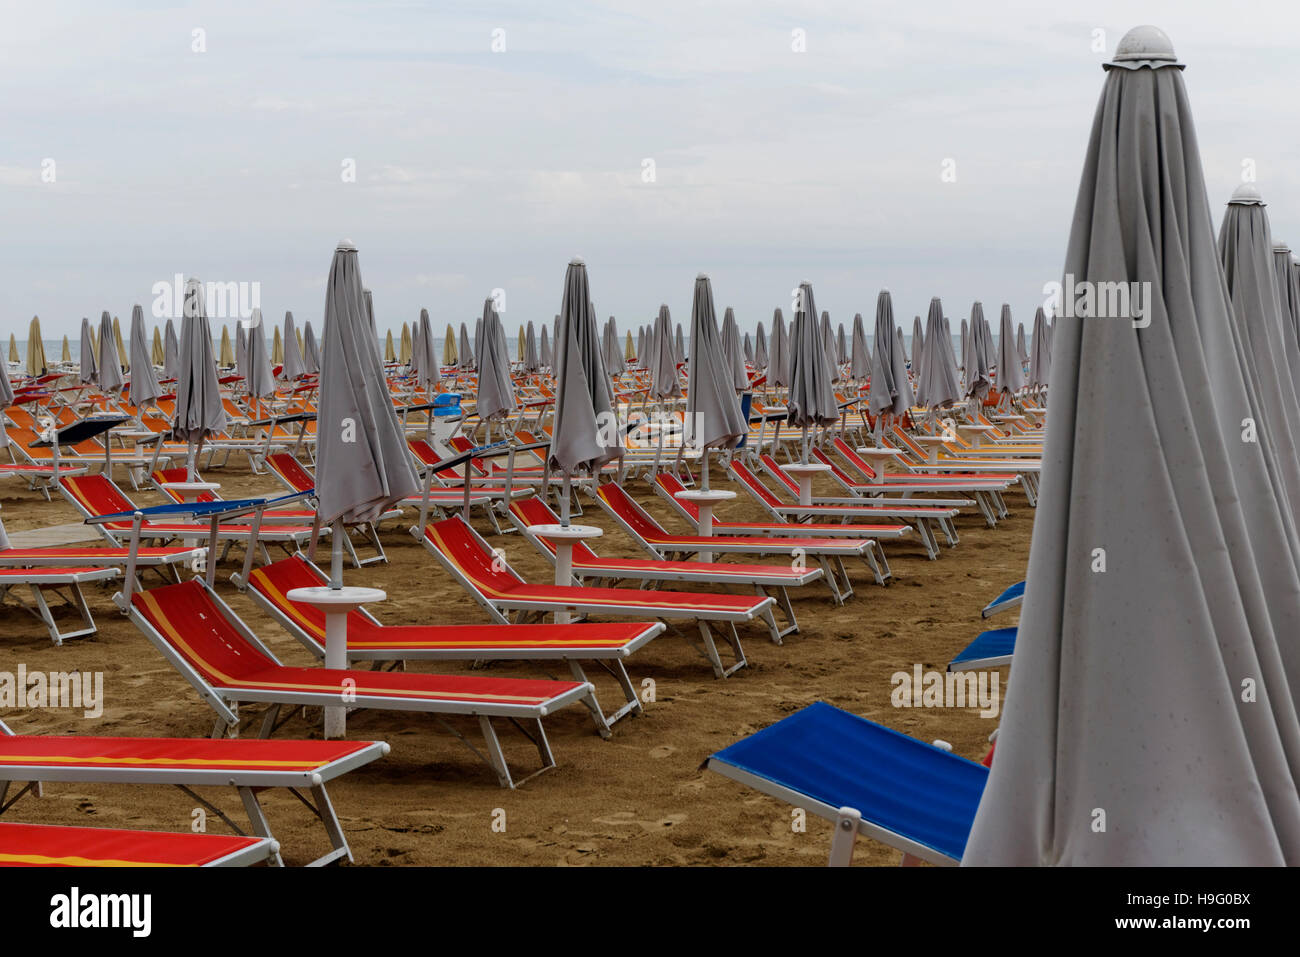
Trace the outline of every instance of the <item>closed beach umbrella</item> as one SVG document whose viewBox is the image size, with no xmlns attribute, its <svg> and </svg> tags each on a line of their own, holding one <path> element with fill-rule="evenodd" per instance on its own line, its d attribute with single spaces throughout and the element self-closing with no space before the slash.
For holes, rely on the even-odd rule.
<svg viewBox="0 0 1300 957">
<path fill-rule="evenodd" d="M 391 328 L 386 330 L 384 353 L 383 361 L 386 363 L 395 363 L 397 359 L 397 353 Z"/>
<path fill-rule="evenodd" d="M 679 378 L 672 340 L 673 325 L 670 316 L 669 307 L 665 304 L 661 304 L 655 323 L 654 332 L 650 337 L 651 343 L 651 352 L 648 366 L 652 376 L 650 395 L 652 399 L 659 401 L 672 398 L 679 398 L 683 395 Z"/>
<path fill-rule="evenodd" d="M 413 345 L 412 332 L 409 323 L 403 321 L 399 344 L 399 351 L 398 360 L 400 364 L 408 366 L 412 363 L 414 350 Z"/>
<path fill-rule="evenodd" d="M 459 363 L 459 354 L 457 346 L 455 333 L 451 325 L 448 324 L 444 338 L 443 359 L 443 364 L 449 366 L 457 366 Z M 422 316 L 427 311 L 422 310 Z"/>
<path fill-rule="evenodd" d="M 789 387 L 789 341 L 781 309 L 777 308 L 774 312 L 772 323 L 772 331 L 769 347 L 769 358 L 767 372 L 769 384 L 774 388 Z"/>
<path fill-rule="evenodd" d="M 1024 376 L 1018 353 L 1015 347 L 1011 312 L 1009 304 L 1002 304 L 1000 316 L 1000 330 L 998 344 L 997 373 L 997 386 L 1000 392 L 1014 394 L 1024 388 Z"/>
<path fill-rule="evenodd" d="M 906 358 L 901 338 L 897 333 L 892 308 L 892 298 L 888 290 L 882 290 L 878 296 L 873 338 L 875 350 L 871 360 L 871 384 L 869 396 L 869 410 L 872 414 L 891 413 L 895 416 L 905 415 L 915 402 L 913 389 L 907 375 Z"/>
<path fill-rule="evenodd" d="M 102 392 L 120 392 L 125 384 L 122 372 L 122 361 L 118 353 L 113 327 L 113 320 L 106 310 L 101 316 L 97 365 L 98 376 L 97 383 Z"/>
<path fill-rule="evenodd" d="M 1300 802 L 1295 785 L 1300 742 L 1293 677 L 1300 659 L 1300 587 L 1294 539 L 1272 489 L 1267 443 L 1242 441 L 1242 419 L 1259 415 L 1243 368 L 1182 74 L 1167 37 L 1153 27 L 1139 27 L 1121 39 L 1107 71 L 1088 146 L 1063 271 L 1077 283 L 1138 283 L 1151 292 L 1140 327 L 1125 319 L 1059 316 L 1052 334 L 1054 370 L 1037 508 L 1015 650 L 1014 681 L 1005 698 L 996 753 L 962 860 L 967 865 L 1258 866 L 1300 864 Z"/>
<path fill-rule="evenodd" d="M 1031 356 L 1027 384 L 1030 388 L 1040 390 L 1047 387 L 1051 368 L 1051 353 L 1047 333 L 1047 325 L 1043 307 L 1039 306 L 1036 311 L 1033 324 L 1031 347 Z"/>
<path fill-rule="evenodd" d="M 156 367 L 161 368 L 165 362 L 165 352 L 161 330 L 159 326 L 155 325 L 153 329 L 150 354 L 150 363 Z"/>
<path fill-rule="evenodd" d="M 60 362 L 64 364 L 70 364 L 72 360 L 70 345 L 70 341 L 68 335 L 64 334 L 62 338 Z M 155 327 L 155 335 L 158 333 Z"/>
<path fill-rule="evenodd" d="M 710 448 L 734 448 L 747 432 L 747 425 L 737 398 L 734 361 L 725 354 L 717 324 L 710 279 L 701 273 L 695 280 L 692 311 L 690 349 L 690 375 L 684 437 L 687 444 L 706 453 Z M 703 488 L 708 488 L 708 467 L 706 457 L 701 472 Z"/>
<path fill-rule="evenodd" d="M 275 390 L 275 383 L 270 361 L 260 307 L 255 307 L 251 316 L 248 337 L 244 386 L 249 396 L 263 398 L 273 395 Z"/>
<path fill-rule="evenodd" d="M 112 320 L 112 334 L 119 360 L 122 364 L 121 371 L 126 372 L 129 368 L 129 356 L 124 343 L 121 332 L 120 323 L 118 317 L 114 316 Z"/>
<path fill-rule="evenodd" d="M 766 370 L 769 362 L 769 358 L 767 338 L 763 323 L 760 321 L 757 326 L 755 339 L 754 360 L 754 365 L 757 370 Z"/>
<path fill-rule="evenodd" d="M 510 360 L 503 329 L 493 299 L 489 297 L 485 300 L 480 335 L 483 340 L 478 369 L 477 412 L 481 421 L 485 423 L 504 417 L 516 408 L 513 385 L 510 375 Z"/>
<path fill-rule="evenodd" d="M 181 333 L 180 337 L 175 411 L 172 421 L 172 436 L 189 445 L 188 474 L 191 481 L 195 477 L 194 461 L 207 436 L 226 430 L 227 418 L 221 397 L 203 286 L 199 280 L 192 278 L 186 281 Z M 101 331 L 101 342 L 110 337 Z M 101 330 L 108 320 L 105 312 Z M 105 372 L 101 360 L 101 377 Z"/>
<path fill-rule="evenodd" d="M 310 320 L 305 324 L 303 339 L 303 357 L 305 371 L 310 375 L 319 373 L 321 366 L 321 356 L 318 342 Z"/>
<path fill-rule="evenodd" d="M 164 379 L 175 380 L 179 374 L 179 339 L 173 320 L 169 317 L 164 328 L 164 350 L 163 371 Z"/>
<path fill-rule="evenodd" d="M 847 364 L 850 360 L 850 356 L 847 342 L 846 331 L 843 323 L 839 323 L 837 328 L 836 341 L 836 359 L 838 365 Z M 857 314 L 859 318 L 861 314 Z"/>
<path fill-rule="evenodd" d="M 304 360 L 300 349 L 298 336 L 292 311 L 286 311 L 284 322 L 284 354 L 280 377 L 287 381 L 296 381 L 307 374 Z"/>
<path fill-rule="evenodd" d="M 924 342 L 924 334 L 921 320 L 919 316 L 915 316 L 914 320 L 911 357 L 914 375 L 919 375 L 920 364 Z"/>
<path fill-rule="evenodd" d="M 823 312 L 821 318 L 820 333 L 823 350 L 826 354 L 827 364 L 832 376 L 832 383 L 840 381 L 839 371 L 834 336 L 828 312 Z"/>
<path fill-rule="evenodd" d="M 282 337 L 279 327 L 274 327 L 272 344 L 270 356 L 270 365 L 275 366 L 282 365 L 284 360 L 284 349 Z"/>
<path fill-rule="evenodd" d="M 459 365 L 460 369 L 472 370 L 476 368 L 474 350 L 471 345 L 466 323 L 462 322 L 460 328 L 458 355 L 459 359 Z"/>
<path fill-rule="evenodd" d="M 790 381 L 787 405 L 787 423 L 802 430 L 802 463 L 808 462 L 808 432 L 810 427 L 824 427 L 839 420 L 839 412 L 832 385 L 834 377 L 827 347 L 829 343 L 829 316 L 823 312 L 822 329 L 818 328 L 814 297 L 810 282 L 800 283 L 797 311 L 792 324 L 790 336 Z"/>
<path fill-rule="evenodd" d="M 725 310 L 720 339 L 722 357 L 731 377 L 733 388 L 738 391 L 747 390 L 749 383 L 739 331 L 732 308 L 729 307 Z"/>
<path fill-rule="evenodd" d="M 428 390 L 438 383 L 441 373 L 436 352 L 436 340 L 433 335 L 431 322 L 427 309 L 422 307 L 412 340 L 414 349 L 412 357 L 413 373 L 418 384 Z M 451 331 L 448 327 L 446 342 L 452 343 Z"/>
<path fill-rule="evenodd" d="M 631 332 L 629 330 L 625 335 L 625 341 L 624 354 L 623 358 L 625 363 L 635 362 L 637 355 L 634 345 Z"/>
<path fill-rule="evenodd" d="M 250 332 L 241 321 L 237 321 L 235 327 L 235 371 L 238 376 L 246 378 L 248 374 L 248 344 Z"/>
<path fill-rule="evenodd" d="M 39 318 L 34 316 L 30 323 L 27 344 L 27 353 L 26 370 L 29 376 L 37 377 L 45 375 L 48 369 Z"/>
<path fill-rule="evenodd" d="M 130 402 L 139 409 L 151 404 L 156 405 L 161 392 L 148 349 L 148 339 L 145 329 L 142 306 L 138 305 L 133 306 L 131 322 L 130 348 L 132 352 L 131 361 L 131 376 L 129 388 Z"/>
<path fill-rule="evenodd" d="M 221 339 L 218 364 L 220 368 L 232 368 L 235 363 L 234 351 L 232 345 L 228 325 L 222 325 Z"/>
<path fill-rule="evenodd" d="M 561 504 L 561 521 L 567 525 L 569 512 L 568 480 L 577 472 L 595 473 L 606 463 L 623 455 L 623 446 L 615 424 L 610 381 L 605 369 L 586 267 L 581 259 L 573 259 L 567 267 L 556 344 L 556 379 L 554 425 L 548 457 L 548 465 L 565 476 L 565 491 Z"/>
<path fill-rule="evenodd" d="M 83 317 L 82 321 L 79 354 L 80 369 L 79 380 L 83 384 L 97 382 L 98 376 L 97 371 L 98 367 L 93 336 L 89 319 Z"/>
<path fill-rule="evenodd" d="M 549 370 L 553 368 L 554 364 L 549 328 L 544 323 L 541 329 L 539 349 L 539 359 L 542 368 Z"/>
<path fill-rule="evenodd" d="M 677 322 L 673 341 L 676 360 L 679 365 L 684 364 L 688 359 L 684 338 L 682 325 Z"/>
<path fill-rule="evenodd" d="M 960 386 L 953 367 L 950 337 L 947 333 L 939 297 L 931 299 L 923 340 L 921 365 L 916 384 L 916 401 L 923 407 L 932 410 L 949 406 L 960 398 Z"/>
<path fill-rule="evenodd" d="M 870 353 L 866 341 L 864 322 L 861 313 L 854 315 L 850 361 L 850 377 L 856 381 L 863 382 L 872 374 Z M 893 390 L 893 382 L 891 377 L 883 386 L 891 395 Z M 877 327 L 879 324 L 880 303 L 878 298 L 877 313 Z M 877 330 L 875 341 L 879 349 L 881 341 Z M 891 303 L 889 321 L 891 328 L 893 324 Z"/>
<path fill-rule="evenodd" d="M 1023 366 L 1029 362 L 1029 354 L 1026 342 L 1024 326 L 1022 325 L 1017 327 L 1016 334 L 1016 352 L 1019 363 Z"/>
<path fill-rule="evenodd" d="M 526 372 L 535 373 L 541 368 L 541 363 L 534 323 L 529 319 L 525 331 L 523 366 Z"/>
<path fill-rule="evenodd" d="M 1300 337 L 1296 334 L 1300 325 L 1300 283 L 1292 266 L 1292 254 L 1288 244 L 1275 242 L 1273 253 L 1274 275 L 1276 282 L 1288 364 L 1291 368 L 1293 380 L 1300 386 Z"/>
<path fill-rule="evenodd" d="M 16 341 L 16 335 L 11 332 L 10 336 L 8 361 L 15 365 L 21 365 L 21 358 Z"/>
</svg>

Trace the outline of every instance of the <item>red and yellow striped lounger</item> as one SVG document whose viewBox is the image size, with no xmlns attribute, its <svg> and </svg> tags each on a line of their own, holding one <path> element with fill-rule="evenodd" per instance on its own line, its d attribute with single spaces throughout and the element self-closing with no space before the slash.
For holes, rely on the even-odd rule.
<svg viewBox="0 0 1300 957">
<path fill-rule="evenodd" d="M 507 623 L 506 611 L 516 611 L 521 622 L 534 614 L 562 611 L 585 615 L 595 614 L 622 617 L 696 620 L 704 643 L 703 652 L 718 677 L 725 677 L 747 664 L 734 624 L 763 618 L 779 642 L 779 631 L 772 608 L 774 601 L 771 597 L 529 584 L 514 571 L 500 554 L 493 551 L 480 535 L 457 516 L 426 526 L 422 540 L 426 547 L 498 623 Z M 712 627 L 718 623 L 728 626 L 721 634 L 733 649 L 734 663 L 724 668 L 714 641 Z"/>
<path fill-rule="evenodd" d="M 627 714 L 642 714 L 641 701 L 622 662 L 666 629 L 662 622 L 620 622 L 513 625 L 440 625 L 398 626 L 384 625 L 363 608 L 348 613 L 348 661 L 463 660 L 565 660 L 577 681 L 588 681 L 581 664 L 583 660 L 598 661 L 618 679 L 626 704 L 604 717 L 609 726 Z M 289 601 L 286 594 L 294 588 L 326 586 L 328 577 L 300 553 L 251 571 L 248 583 L 250 596 L 320 659 L 325 655 L 325 616 L 317 607 Z M 231 578 L 243 589 L 239 575 Z"/>
<path fill-rule="evenodd" d="M 0 813 L 6 812 L 25 793 L 34 790 L 34 782 L 112 783 L 173 785 L 217 815 L 242 836 L 243 832 L 222 811 L 192 790 L 196 787 L 236 787 L 256 837 L 274 837 L 257 796 L 263 788 L 282 787 L 292 790 L 325 825 L 333 850 L 311 863 L 314 867 L 352 856 L 325 787 L 328 781 L 388 754 L 385 742 L 353 741 L 151 738 L 3 734 L 7 730 L 0 722 Z M 16 795 L 6 797 L 11 784 L 29 781 Z M 271 856 L 274 864 L 283 864 L 278 853 Z"/>
<path fill-rule="evenodd" d="M 203 834 L 7 823 L 0 823 L 0 867 L 159 867 L 246 866 L 267 860 L 278 852 L 276 841 L 263 838 Z"/>
<path fill-rule="evenodd" d="M 844 558 L 862 558 L 879 584 L 883 584 L 890 575 L 888 564 L 877 542 L 869 538 L 834 539 L 809 535 L 802 538 L 768 536 L 678 535 L 668 532 L 620 486 L 611 481 L 597 486 L 597 499 L 602 508 L 624 529 L 642 549 L 655 558 L 687 558 L 701 551 L 717 554 L 781 555 L 792 559 L 801 557 L 815 560 L 824 568 L 828 582 L 833 583 L 839 602 L 853 595 L 853 587 L 844 565 Z"/>
<path fill-rule="evenodd" d="M 774 597 L 788 621 L 777 638 L 799 630 L 787 588 L 808 585 L 826 577 L 824 569 L 795 566 L 645 559 L 601 558 L 585 542 L 575 541 L 572 550 L 572 567 L 577 584 L 582 584 L 582 578 L 595 579 L 595 584 L 614 586 L 625 580 L 653 583 L 669 581 L 738 585 L 753 589 L 757 595 Z M 555 546 L 550 540 L 534 535 L 531 526 L 560 524 L 560 519 L 542 499 L 534 498 L 511 503 L 508 512 L 510 520 L 538 551 L 554 566 L 556 555 Z"/>
<path fill-rule="evenodd" d="M 581 703 L 600 716 L 592 685 L 586 682 L 421 674 L 361 670 L 291 667 L 282 665 L 225 603 L 199 579 L 133 593 L 128 611 L 132 621 L 182 674 L 218 715 L 213 737 L 239 725 L 238 707 L 241 702 L 270 703 L 262 722 L 261 737 L 268 737 L 275 728 L 280 707 L 353 705 L 357 707 L 428 713 L 440 716 L 468 715 L 477 717 L 488 751 L 488 760 L 504 787 L 515 786 L 491 721 L 492 717 L 534 722 L 536 730 L 529 736 L 537 747 L 545 770 L 555 765 L 540 719 L 570 704 Z"/>
</svg>

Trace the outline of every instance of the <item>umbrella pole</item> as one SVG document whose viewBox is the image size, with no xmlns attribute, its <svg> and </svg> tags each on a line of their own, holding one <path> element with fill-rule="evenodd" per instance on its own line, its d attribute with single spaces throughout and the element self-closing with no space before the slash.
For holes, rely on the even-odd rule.
<svg viewBox="0 0 1300 957">
<path fill-rule="evenodd" d="M 567 469 L 564 474 L 561 503 L 561 525 L 567 528 L 570 524 L 570 505 L 571 483 L 571 474 Z"/>
<path fill-rule="evenodd" d="M 702 450 L 701 467 L 701 489 L 704 491 L 709 491 L 709 450 L 707 446 Z"/>
<path fill-rule="evenodd" d="M 331 543 L 330 590 L 341 590 L 343 586 L 342 576 L 343 537 L 345 533 L 341 520 L 336 520 L 332 528 Z"/>
<path fill-rule="evenodd" d="M 805 423 L 802 427 L 802 434 L 801 438 L 802 446 L 802 464 L 807 464 L 809 455 L 808 432 L 808 425 Z"/>
</svg>

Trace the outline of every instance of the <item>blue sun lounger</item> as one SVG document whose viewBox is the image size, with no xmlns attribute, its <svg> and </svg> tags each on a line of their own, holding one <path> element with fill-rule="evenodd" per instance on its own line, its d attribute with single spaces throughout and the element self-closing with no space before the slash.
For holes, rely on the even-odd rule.
<svg viewBox="0 0 1300 957">
<path fill-rule="evenodd" d="M 960 862 L 988 775 L 987 767 L 819 701 L 711 756 L 707 768 L 836 823 L 830 858 L 831 865 L 848 865 L 857 833 L 900 849 L 906 856 L 948 866 Z"/>
<path fill-rule="evenodd" d="M 1009 587 L 996 598 L 982 609 L 982 617 L 987 618 L 999 613 L 1018 607 L 1022 604 L 1026 583 L 1022 581 Z"/>
<path fill-rule="evenodd" d="M 955 657 L 950 662 L 947 669 L 950 672 L 974 670 L 999 667 L 1011 663 L 1018 630 L 1017 626 L 983 632 Z"/>
</svg>

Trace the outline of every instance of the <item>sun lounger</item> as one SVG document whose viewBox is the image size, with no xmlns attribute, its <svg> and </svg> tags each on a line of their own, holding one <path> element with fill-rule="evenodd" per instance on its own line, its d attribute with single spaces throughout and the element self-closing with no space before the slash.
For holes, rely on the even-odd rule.
<svg viewBox="0 0 1300 957">
<path fill-rule="evenodd" d="M 1000 613 L 1020 606 L 1023 601 L 1025 582 L 1021 581 L 1009 587 L 993 600 L 986 605 L 982 611 L 982 617 L 987 618 Z"/>
<path fill-rule="evenodd" d="M 41 620 L 55 645 L 60 645 L 66 640 L 87 636 L 95 633 L 97 629 L 82 590 L 82 585 L 116 578 L 120 572 L 117 568 L 97 567 L 44 567 L 38 568 L 0 567 L 0 603 L 15 589 L 24 585 L 29 588 L 32 596 L 32 607 L 20 602 L 21 606 Z M 71 631 L 61 632 L 47 601 L 47 593 L 58 595 L 79 613 L 81 627 Z"/>
<path fill-rule="evenodd" d="M 774 641 L 781 642 L 771 597 L 529 584 L 510 567 L 500 551 L 494 551 L 472 527 L 456 516 L 425 527 L 422 543 L 497 622 L 507 623 L 507 612 L 516 612 L 521 622 L 531 616 L 554 612 L 672 620 L 696 621 L 704 644 L 703 652 L 718 677 L 726 677 L 747 664 L 735 625 L 761 618 L 768 626 Z M 733 649 L 733 665 L 724 666 L 717 650 L 712 629 L 716 627 Z"/>
<path fill-rule="evenodd" d="M 388 754 L 388 745 L 381 742 L 255 740 L 33 735 L 4 734 L 0 724 L 0 813 L 4 813 L 38 782 L 108 783 L 134 785 L 151 784 L 175 786 L 226 822 L 238 835 L 244 833 L 225 813 L 193 790 L 202 787 L 234 787 L 237 791 L 256 837 L 274 838 L 258 796 L 265 788 L 288 788 L 323 822 L 333 849 L 311 863 L 316 867 L 352 856 L 326 788 L 328 781 Z M 11 796 L 7 796 L 12 784 L 28 782 Z M 272 862 L 282 864 L 277 852 Z"/>
<path fill-rule="evenodd" d="M 538 750 L 544 770 L 556 765 L 542 726 L 542 718 L 566 706 L 580 702 L 590 709 L 603 733 L 608 735 L 591 684 L 584 682 L 432 675 L 361 670 L 289 667 L 282 665 L 225 603 L 203 582 L 196 579 L 121 597 L 131 619 L 217 714 L 214 737 L 239 727 L 238 708 L 241 702 L 269 703 L 261 725 L 262 738 L 273 732 L 281 707 L 353 705 L 357 707 L 425 713 L 437 716 L 468 715 L 478 717 L 488 756 L 470 748 L 495 770 L 502 787 L 515 787 L 491 718 L 533 722 L 535 729 L 528 736 Z"/>
<path fill-rule="evenodd" d="M 595 661 L 615 676 L 624 695 L 624 705 L 604 717 L 609 726 L 628 714 L 642 714 L 641 701 L 622 662 L 662 632 L 666 626 L 659 622 L 391 626 L 382 624 L 364 608 L 349 612 L 347 660 L 377 662 L 423 660 L 493 661 L 497 660 L 566 661 L 576 681 L 588 681 L 581 662 Z M 287 595 L 293 588 L 326 586 L 328 577 L 301 554 L 250 571 L 246 593 L 319 658 L 325 657 L 325 616 L 318 608 L 287 600 Z M 246 585 L 238 574 L 231 579 L 243 589 Z"/>
<path fill-rule="evenodd" d="M 950 661 L 947 670 L 951 672 L 968 671 L 999 667 L 1011 663 L 1018 630 L 1018 627 L 1007 627 L 983 632 Z"/>
<path fill-rule="evenodd" d="M 219 866 L 249 866 L 272 858 L 278 851 L 278 844 L 270 839 L 219 835 L 10 823 L 0 823 L 0 867 L 38 866 L 53 867 Z"/>
<path fill-rule="evenodd" d="M 755 590 L 757 595 L 775 597 L 786 618 L 786 626 L 780 633 L 781 637 L 799 630 L 787 588 L 806 586 L 826 576 L 822 568 L 802 568 L 785 565 L 772 565 L 643 559 L 601 558 L 584 541 L 573 542 L 572 567 L 576 584 L 581 585 L 584 578 L 595 579 L 595 585 L 615 586 L 625 579 L 645 583 L 680 582 L 738 585 Z M 537 535 L 531 530 L 533 526 L 559 524 L 560 519 L 539 497 L 511 503 L 508 513 L 510 520 L 536 549 L 554 566 L 556 559 L 555 547 L 551 541 Z"/>
<path fill-rule="evenodd" d="M 597 499 L 601 506 L 647 553 L 656 558 L 685 558 L 702 551 L 717 554 L 781 555 L 793 559 L 812 559 L 823 566 L 828 582 L 833 584 L 838 602 L 854 594 L 844 563 L 844 558 L 857 557 L 862 558 L 879 584 L 884 584 L 891 574 L 887 561 L 878 543 L 871 538 L 835 539 L 811 536 L 800 538 L 754 536 L 682 536 L 669 533 L 617 484 L 607 481 L 596 488 Z"/>
<path fill-rule="evenodd" d="M 859 833 L 904 851 L 904 863 L 918 859 L 941 865 L 959 864 L 988 776 L 988 768 L 819 701 L 713 755 L 706 764 L 710 769 L 836 823 L 830 863 L 844 865 L 850 862 L 854 840 Z"/>
</svg>

